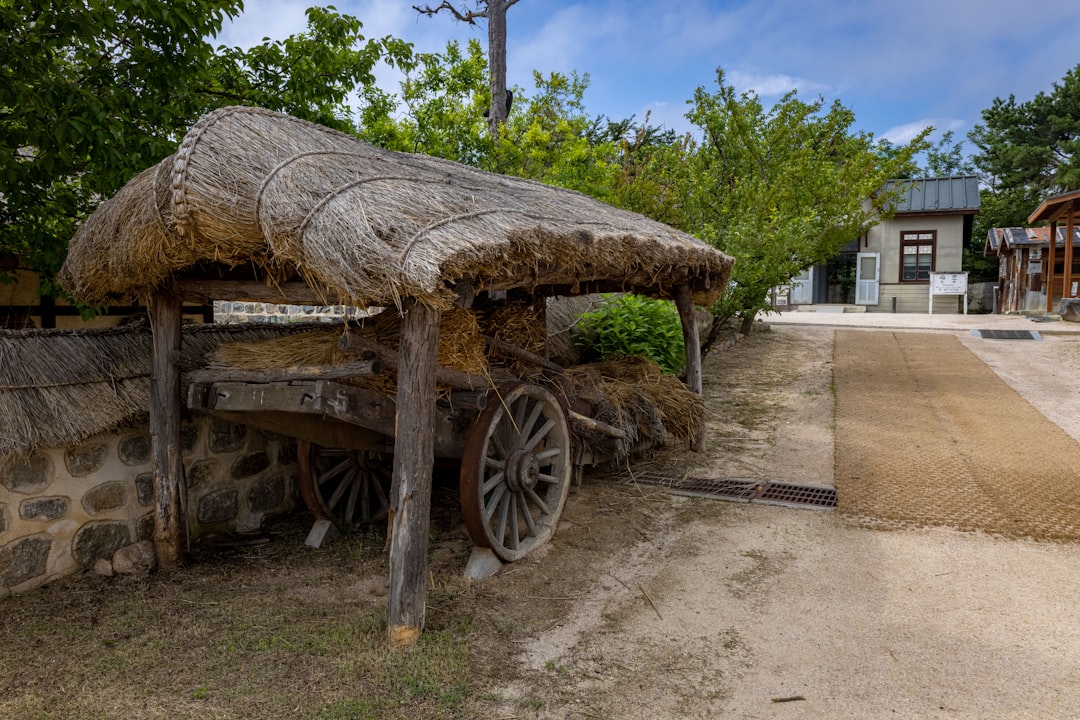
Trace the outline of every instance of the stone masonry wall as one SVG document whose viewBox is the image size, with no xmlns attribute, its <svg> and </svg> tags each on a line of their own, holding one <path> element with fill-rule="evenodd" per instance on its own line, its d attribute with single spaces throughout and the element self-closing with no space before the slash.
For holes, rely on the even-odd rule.
<svg viewBox="0 0 1080 720">
<path fill-rule="evenodd" d="M 0 473 L 0 595 L 28 590 L 59 576 L 91 568 L 99 559 L 109 559 L 122 548 L 153 537 L 153 484 L 149 428 L 143 427 L 116 434 L 100 435 L 76 447 L 42 450 Z M 267 516 L 290 510 L 296 503 L 295 480 L 296 446 L 293 439 L 208 417 L 183 424 L 182 440 L 187 489 L 187 511 L 192 540 L 206 533 L 257 530 Z"/>
</svg>

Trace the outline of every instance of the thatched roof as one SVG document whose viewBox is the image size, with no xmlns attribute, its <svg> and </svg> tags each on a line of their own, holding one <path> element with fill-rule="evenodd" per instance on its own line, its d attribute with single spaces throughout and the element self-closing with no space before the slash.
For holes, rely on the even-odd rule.
<svg viewBox="0 0 1080 720">
<path fill-rule="evenodd" d="M 67 447 L 101 433 L 113 431 L 141 421 L 148 415 L 152 341 L 148 325 L 144 322 L 115 328 L 84 330 L 0 330 L 0 465 L 8 457 L 24 455 L 39 447 Z M 202 366 L 210 352 L 223 343 L 264 340 L 311 327 L 300 325 L 244 325 L 185 325 L 183 351 L 179 364 L 183 371 Z"/>
<path fill-rule="evenodd" d="M 631 212 L 619 210 L 577 193 L 429 157 L 386 151 L 336 131 L 264 109 L 233 107 L 213 111 L 190 129 L 176 154 L 140 174 L 111 199 L 102 204 L 74 236 L 60 279 L 74 298 L 96 305 L 144 296 L 173 276 L 212 263 L 255 266 L 277 279 L 295 272 L 316 290 L 357 306 L 392 305 L 404 296 L 434 306 L 448 306 L 457 283 L 468 282 L 477 290 L 549 287 L 569 295 L 603 286 L 665 297 L 677 283 L 689 283 L 699 304 L 711 304 L 726 285 L 732 259 L 689 235 Z"/>
</svg>

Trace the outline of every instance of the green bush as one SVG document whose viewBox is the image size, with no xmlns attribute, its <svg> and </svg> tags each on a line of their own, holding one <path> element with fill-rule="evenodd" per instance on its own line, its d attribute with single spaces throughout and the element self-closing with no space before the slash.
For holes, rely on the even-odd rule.
<svg viewBox="0 0 1080 720">
<path fill-rule="evenodd" d="M 673 303 L 630 294 L 605 295 L 602 305 L 596 309 L 582 314 L 577 326 L 575 342 L 585 353 L 589 360 L 604 359 L 614 355 L 643 356 L 656 362 L 665 372 L 675 374 L 682 372 L 684 365 L 684 346 L 680 319 Z"/>
</svg>

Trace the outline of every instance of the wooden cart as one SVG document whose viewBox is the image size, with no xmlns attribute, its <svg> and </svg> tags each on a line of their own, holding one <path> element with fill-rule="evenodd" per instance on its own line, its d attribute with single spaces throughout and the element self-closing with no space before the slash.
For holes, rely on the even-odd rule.
<svg viewBox="0 0 1080 720">
<path fill-rule="evenodd" d="M 435 371 L 444 389 L 436 400 L 434 418 L 434 458 L 459 462 L 462 517 L 475 545 L 491 549 L 502 561 L 513 562 L 548 540 L 557 525 L 572 479 L 584 464 L 597 461 L 594 443 L 586 445 L 581 439 L 598 434 L 616 440 L 625 439 L 624 431 L 569 409 L 567 399 L 542 378 L 529 383 L 496 368 L 489 379 L 442 367 Z M 381 520 L 389 513 L 397 407 L 395 397 L 344 382 L 348 378 L 374 373 L 395 360 L 393 353 L 375 342 L 344 333 L 338 346 L 352 350 L 360 359 L 340 366 L 283 368 L 271 370 L 203 369 L 189 374 L 188 408 L 298 438 L 298 479 L 302 497 L 317 521 L 310 544 L 322 543 L 317 530 L 330 523 L 345 531 L 359 521 Z M 486 338 L 504 353 L 531 363 L 550 374 L 562 369 L 547 359 L 493 338 Z"/>
</svg>

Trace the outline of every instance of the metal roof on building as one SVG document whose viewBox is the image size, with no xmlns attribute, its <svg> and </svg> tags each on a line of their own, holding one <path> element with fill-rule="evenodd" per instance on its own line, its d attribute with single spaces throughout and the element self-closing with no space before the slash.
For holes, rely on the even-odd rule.
<svg viewBox="0 0 1080 720">
<path fill-rule="evenodd" d="M 896 213 L 930 213 L 973 214 L 979 212 L 980 200 L 977 176 L 972 175 L 962 176 L 939 177 L 889 181 L 885 186 L 887 192 L 898 188 L 900 192 Z"/>
<path fill-rule="evenodd" d="M 1049 227 L 1044 226 L 1035 228 L 1012 227 L 998 228 L 991 228 L 988 232 L 986 254 L 995 254 L 1003 248 L 1042 247 L 1049 247 Z M 1065 247 L 1065 227 L 1058 227 L 1056 234 L 1056 247 Z M 1073 235 L 1074 246 L 1080 245 L 1080 228 L 1075 228 Z"/>
</svg>

